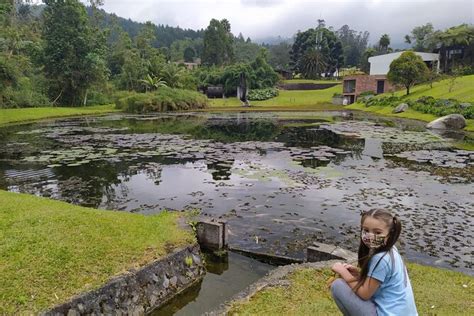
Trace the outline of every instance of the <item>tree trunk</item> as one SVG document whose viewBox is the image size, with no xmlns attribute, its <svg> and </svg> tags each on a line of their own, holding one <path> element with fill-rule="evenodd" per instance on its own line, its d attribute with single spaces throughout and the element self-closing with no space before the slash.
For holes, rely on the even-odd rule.
<svg viewBox="0 0 474 316">
<path fill-rule="evenodd" d="M 88 91 L 86 88 L 83 104 L 83 106 L 86 106 L 87 103 Z"/>
<path fill-rule="evenodd" d="M 407 91 L 406 95 L 409 95 L 410 87 L 411 86 L 406 86 L 406 91 Z"/>
</svg>

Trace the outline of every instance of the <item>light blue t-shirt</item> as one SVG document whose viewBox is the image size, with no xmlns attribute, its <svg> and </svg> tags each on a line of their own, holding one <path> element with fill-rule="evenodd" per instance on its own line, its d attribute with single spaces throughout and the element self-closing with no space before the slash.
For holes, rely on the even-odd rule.
<svg viewBox="0 0 474 316">
<path fill-rule="evenodd" d="M 415 303 L 412 289 L 404 263 L 397 249 L 394 246 L 391 251 L 378 253 L 372 257 L 369 263 L 369 269 L 368 276 L 378 280 L 380 282 L 380 286 L 374 294 L 371 299 L 375 303 L 378 316 L 383 315 L 418 315 Z"/>
</svg>

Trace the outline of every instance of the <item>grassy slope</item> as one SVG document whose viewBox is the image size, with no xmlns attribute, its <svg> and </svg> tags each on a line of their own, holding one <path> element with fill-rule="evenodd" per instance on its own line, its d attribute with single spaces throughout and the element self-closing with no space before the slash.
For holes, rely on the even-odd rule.
<svg viewBox="0 0 474 316">
<path fill-rule="evenodd" d="M 432 96 L 438 98 L 453 98 L 465 102 L 470 102 L 474 105 L 474 75 L 459 77 L 456 81 L 451 93 L 449 90 L 450 81 L 449 79 L 434 83 L 432 90 L 428 84 L 426 84 L 417 86 L 413 88 L 411 94 L 405 98 L 412 99 L 417 99 L 422 96 Z M 362 104 L 358 103 L 354 103 L 346 107 L 348 109 L 360 110 L 384 115 L 416 119 L 428 122 L 437 118 L 436 116 L 422 113 L 412 110 L 398 114 L 393 114 L 391 107 L 366 107 Z M 470 131 L 474 131 L 474 120 L 472 119 L 467 120 L 467 126 L 465 130 Z M 403 96 L 405 92 L 404 90 L 396 92 L 396 95 Z"/>
<path fill-rule="evenodd" d="M 306 269 L 301 269 L 289 276 L 292 283 L 290 287 L 274 287 L 265 289 L 254 296 L 248 303 L 238 304 L 234 306 L 230 314 L 249 315 L 337 315 L 339 311 L 332 298 L 327 285 L 332 275 L 329 269 L 322 270 Z M 418 310 L 420 315 L 434 314 L 441 315 L 474 315 L 474 305 L 473 301 L 474 293 L 474 278 L 457 272 L 418 265 L 419 264 L 407 264 Z"/>
<path fill-rule="evenodd" d="M 441 98 L 446 99 L 451 98 L 456 99 L 462 102 L 469 102 L 474 103 L 474 75 L 470 75 L 468 76 L 464 76 L 456 79 L 451 93 L 449 90 L 451 80 L 447 79 L 433 84 L 433 88 L 430 88 L 429 84 L 418 85 L 411 89 L 410 94 L 408 97 L 410 99 L 417 99 L 422 96 L 432 96 L 436 98 Z M 401 97 L 406 94 L 406 90 L 401 90 L 395 93 Z"/>
<path fill-rule="evenodd" d="M 327 89 L 319 90 L 307 90 L 303 91 L 299 90 L 280 90 L 279 95 L 276 97 L 268 100 L 260 101 L 250 101 L 252 107 L 248 108 L 241 107 L 241 103 L 237 98 L 215 99 L 210 99 L 210 107 L 208 110 L 214 111 L 219 110 L 265 110 L 269 111 L 288 110 L 335 110 L 342 109 L 342 106 L 337 106 L 330 103 L 334 93 L 341 93 L 341 84 Z"/>
<path fill-rule="evenodd" d="M 105 283 L 110 278 L 131 268 L 140 266 L 165 255 L 173 248 L 186 245 L 194 241 L 193 234 L 177 227 L 179 214 L 164 212 L 158 215 L 146 217 L 142 215 L 119 212 L 89 209 L 65 203 L 23 194 L 0 191 L 0 314 L 34 313 L 64 301 L 71 296 L 97 287 Z"/>
<path fill-rule="evenodd" d="M 0 125 L 6 125 L 4 124 L 24 122 L 42 119 L 69 116 L 91 115 L 112 112 L 116 112 L 115 105 L 110 105 L 93 106 L 83 107 L 44 107 L 30 108 L 8 109 L 0 109 Z"/>
</svg>

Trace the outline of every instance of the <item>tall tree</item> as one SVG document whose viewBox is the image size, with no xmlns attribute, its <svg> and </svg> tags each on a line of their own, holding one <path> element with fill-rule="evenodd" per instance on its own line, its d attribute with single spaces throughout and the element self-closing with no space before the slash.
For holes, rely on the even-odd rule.
<svg viewBox="0 0 474 316">
<path fill-rule="evenodd" d="M 429 52 L 433 51 L 436 47 L 436 42 L 434 29 L 432 23 L 427 23 L 427 24 L 415 27 L 411 32 L 411 35 L 405 35 L 405 43 L 412 44 L 412 48 L 416 51 L 425 52 Z"/>
<path fill-rule="evenodd" d="M 344 57 L 344 66 L 346 67 L 361 66 L 363 59 L 363 55 L 367 47 L 369 37 L 369 33 L 367 31 L 363 32 L 358 32 L 354 30 L 350 29 L 349 25 L 343 25 L 336 33 L 342 44 Z"/>
<path fill-rule="evenodd" d="M 379 40 L 379 47 L 380 51 L 385 53 L 389 51 L 388 50 L 390 43 L 390 38 L 388 34 L 383 34 Z"/>
<path fill-rule="evenodd" d="M 105 81 L 107 74 L 107 68 L 104 60 L 105 52 L 105 33 L 94 33 L 89 25 L 86 10 L 83 4 L 76 0 L 44 0 L 46 7 L 44 13 L 44 26 L 43 37 L 45 42 L 44 53 L 44 68 L 46 76 L 50 79 L 51 85 L 50 90 L 60 104 L 69 105 L 79 105 L 86 102 L 88 88 L 100 81 Z"/>
<path fill-rule="evenodd" d="M 202 56 L 202 62 L 206 65 L 218 65 L 229 64 L 234 59 L 233 44 L 233 36 L 231 32 L 230 23 L 225 19 L 219 21 L 213 18 L 204 33 L 204 44 Z"/>
<path fill-rule="evenodd" d="M 290 68 L 290 55 L 291 45 L 285 42 L 281 42 L 280 44 L 274 45 L 269 46 L 269 64 L 276 69 L 287 70 L 291 69 Z"/>
<path fill-rule="evenodd" d="M 426 78 L 429 71 L 427 67 L 422 58 L 411 51 L 406 51 L 398 58 L 392 61 L 390 65 L 389 71 L 387 75 L 389 81 L 395 84 L 399 84 L 405 86 L 407 94 L 408 95 L 412 86 L 417 83 L 422 81 Z"/>
<path fill-rule="evenodd" d="M 321 65 L 324 63 L 325 67 L 321 72 L 328 76 L 335 72 L 338 68 L 342 66 L 344 61 L 342 45 L 340 41 L 336 36 L 334 32 L 322 26 L 324 21 L 319 21 L 319 26 L 314 29 L 309 29 L 303 32 L 298 32 L 290 52 L 290 66 L 295 72 L 304 75 L 302 76 L 314 77 L 315 73 L 306 71 L 309 69 L 315 70 L 313 66 L 309 67 L 304 63 L 311 61 L 314 66 L 315 58 L 307 58 L 311 56 L 317 56 L 313 53 L 306 54 L 311 50 L 318 51 L 318 55 L 323 63 L 319 62 L 317 64 Z"/>
</svg>

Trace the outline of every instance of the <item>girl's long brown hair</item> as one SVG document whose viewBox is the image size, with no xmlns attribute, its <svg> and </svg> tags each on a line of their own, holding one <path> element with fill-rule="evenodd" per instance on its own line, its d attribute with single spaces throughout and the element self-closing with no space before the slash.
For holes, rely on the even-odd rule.
<svg viewBox="0 0 474 316">
<path fill-rule="evenodd" d="M 373 256 L 378 253 L 385 252 L 385 253 L 378 261 L 375 265 L 374 269 L 376 268 L 382 259 L 393 247 L 399 238 L 402 227 L 398 218 L 390 213 L 390 212 L 383 209 L 373 209 L 363 213 L 361 220 L 361 227 L 367 217 L 372 217 L 386 223 L 389 228 L 388 238 L 386 244 L 377 249 L 372 253 L 370 253 L 370 248 L 365 245 L 361 238 L 358 253 L 358 264 L 360 269 L 360 273 L 358 282 L 354 288 L 355 293 L 363 284 L 368 276 L 369 263 Z"/>
</svg>

